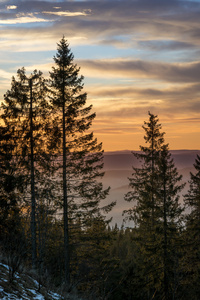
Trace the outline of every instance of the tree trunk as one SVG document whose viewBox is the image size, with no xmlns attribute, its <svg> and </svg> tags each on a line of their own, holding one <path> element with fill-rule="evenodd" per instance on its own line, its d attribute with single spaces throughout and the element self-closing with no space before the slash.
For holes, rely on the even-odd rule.
<svg viewBox="0 0 200 300">
<path fill-rule="evenodd" d="M 69 286 L 70 282 L 70 265 L 69 246 L 69 239 L 68 220 L 68 206 L 67 187 L 66 168 L 66 137 L 65 126 L 66 128 L 65 121 L 65 106 L 64 87 L 64 79 L 63 81 L 63 128 L 63 195 L 64 215 L 64 277 L 65 281 Z"/>
<path fill-rule="evenodd" d="M 31 215 L 31 225 L 32 245 L 32 267 L 36 269 L 37 259 L 36 240 L 36 227 L 35 212 L 36 208 L 35 193 L 35 189 L 34 162 L 34 153 L 33 148 L 34 150 L 33 133 L 33 104 L 32 85 L 32 78 L 29 79 L 30 95 L 30 132 L 31 160 L 31 208 L 32 206 Z"/>
</svg>

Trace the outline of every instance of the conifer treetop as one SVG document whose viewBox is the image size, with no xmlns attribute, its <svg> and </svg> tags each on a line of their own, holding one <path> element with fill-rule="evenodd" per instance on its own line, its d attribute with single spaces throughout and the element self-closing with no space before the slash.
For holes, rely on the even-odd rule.
<svg viewBox="0 0 200 300">
<path fill-rule="evenodd" d="M 149 121 L 147 122 L 145 121 L 143 126 L 141 127 L 145 130 L 145 134 L 144 139 L 146 143 L 150 143 L 150 147 L 148 147 L 148 149 L 152 150 L 159 150 L 161 146 L 164 142 L 164 138 L 165 132 L 161 132 L 162 126 L 159 122 L 158 116 L 153 114 L 149 112 L 148 111 L 149 117 Z M 146 147 L 140 146 L 141 150 L 144 151 L 147 149 Z"/>
</svg>

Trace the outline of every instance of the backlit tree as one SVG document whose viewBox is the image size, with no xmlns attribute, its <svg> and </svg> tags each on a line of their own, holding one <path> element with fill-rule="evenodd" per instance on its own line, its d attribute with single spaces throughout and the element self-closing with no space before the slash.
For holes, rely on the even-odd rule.
<svg viewBox="0 0 200 300">
<path fill-rule="evenodd" d="M 141 161 L 141 168 L 133 168 L 133 173 L 130 182 L 131 191 L 125 195 L 125 201 L 134 202 L 134 206 L 125 212 L 127 218 L 133 220 L 137 230 L 135 234 L 136 241 L 139 246 L 142 260 L 145 262 L 141 268 L 143 270 L 144 282 L 144 286 L 146 290 L 146 296 L 148 300 L 152 297 L 162 297 L 162 299 L 172 299 L 176 283 L 173 278 L 176 263 L 175 259 L 178 245 L 176 242 L 178 238 L 182 210 L 179 203 L 179 197 L 178 193 L 182 190 L 183 186 L 180 182 L 182 176 L 179 175 L 169 152 L 168 145 L 164 144 L 164 133 L 160 131 L 162 128 L 156 115 L 149 113 L 149 122 L 145 122 L 144 128 L 145 132 L 145 141 L 150 145 L 145 147 L 140 146 L 141 152 L 134 155 Z"/>
<path fill-rule="evenodd" d="M 100 204 L 101 200 L 105 199 L 109 189 L 104 190 L 102 184 L 99 179 L 103 176 L 102 167 L 103 169 L 103 157 L 102 144 L 97 142 L 90 130 L 90 128 L 95 117 L 95 113 L 91 113 L 92 107 L 86 105 L 87 94 L 83 92 L 83 76 L 79 76 L 80 69 L 74 62 L 74 57 L 64 36 L 58 44 L 57 52 L 54 58 L 55 64 L 50 75 L 51 103 L 53 107 L 52 116 L 51 140 L 48 147 L 56 149 L 61 156 L 60 168 L 62 175 L 61 185 L 62 189 L 61 198 L 61 204 L 63 208 L 64 232 L 64 253 L 65 279 L 69 284 L 70 280 L 70 254 L 69 243 L 70 235 L 73 231 L 68 227 L 73 225 L 74 220 L 78 220 L 82 230 L 90 226 L 93 219 L 100 217 L 103 211 L 108 211 L 112 208 L 113 203 L 105 206 Z"/>
</svg>

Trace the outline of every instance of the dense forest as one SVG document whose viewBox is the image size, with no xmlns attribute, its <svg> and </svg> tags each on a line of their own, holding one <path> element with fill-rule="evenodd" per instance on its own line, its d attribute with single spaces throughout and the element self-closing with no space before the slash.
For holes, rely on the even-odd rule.
<svg viewBox="0 0 200 300">
<path fill-rule="evenodd" d="M 132 176 L 128 179 L 131 190 L 124 196 L 124 200 L 130 202 L 130 209 L 123 211 L 124 223 L 122 227 L 111 227 L 107 215 L 116 203 L 105 204 L 106 197 L 109 193 L 109 188 L 104 188 L 101 180 L 103 176 L 103 153 L 102 144 L 97 141 L 91 129 L 95 115 L 92 111 L 92 106 L 87 106 L 87 94 L 83 92 L 83 76 L 79 75 L 80 69 L 74 62 L 74 57 L 64 36 L 58 44 L 53 66 L 48 79 L 44 78 L 42 72 L 36 70 L 28 77 L 25 68 L 18 69 L 16 77 L 12 78 L 11 87 L 4 96 L 4 100 L 1 105 L 0 140 L 0 250 L 2 260 L 10 265 L 12 271 L 9 278 L 11 283 L 22 264 L 36 271 L 41 282 L 47 277 L 53 287 L 64 286 L 66 293 L 75 288 L 83 299 L 125 300 L 176 299 L 200 300 L 200 156 L 194 161 L 195 173 L 190 174 L 189 190 L 184 197 L 184 205 L 180 205 L 179 197 L 184 186 L 181 181 L 182 177 L 178 172 L 164 138 L 165 134 L 157 116 L 149 112 L 148 121 L 144 121 L 144 146 L 140 146 L 140 152 L 133 153 L 141 163 L 140 167 L 129 166 L 133 169 Z M 132 220 L 135 226 L 131 228 L 126 227 L 126 220 Z"/>
</svg>

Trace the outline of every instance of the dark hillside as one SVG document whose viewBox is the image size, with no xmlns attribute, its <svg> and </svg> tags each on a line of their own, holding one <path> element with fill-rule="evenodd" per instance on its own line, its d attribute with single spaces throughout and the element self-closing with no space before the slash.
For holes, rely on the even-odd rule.
<svg viewBox="0 0 200 300">
<path fill-rule="evenodd" d="M 15 273 L 13 280 L 11 280 L 10 273 L 11 269 L 6 264 L 0 263 L 0 299 L 5 300 L 20 300 L 18 299 L 25 300 L 62 300 L 66 299 L 73 300 L 82 300 L 74 294 L 58 293 L 51 291 L 52 287 L 50 283 L 47 284 L 49 278 L 46 278 L 46 283 L 43 285 L 39 285 L 38 281 L 34 278 L 37 276 L 33 272 L 32 276 L 26 272 L 20 271 L 20 273 Z"/>
</svg>

